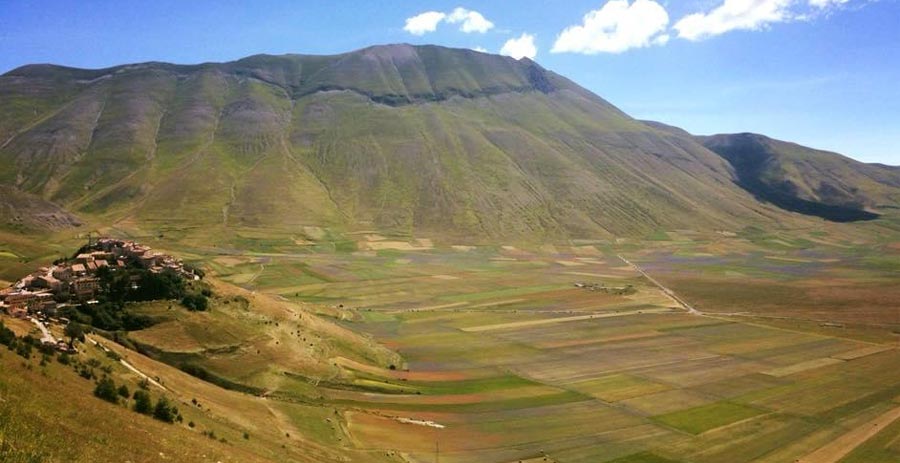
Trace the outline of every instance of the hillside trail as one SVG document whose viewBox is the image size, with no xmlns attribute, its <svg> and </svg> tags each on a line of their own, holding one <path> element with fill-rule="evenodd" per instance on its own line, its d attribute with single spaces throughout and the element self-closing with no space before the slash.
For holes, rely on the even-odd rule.
<svg viewBox="0 0 900 463">
<path fill-rule="evenodd" d="M 150 376 L 122 358 L 120 358 L 119 363 L 123 365 L 127 369 L 138 375 L 140 377 L 145 380 L 150 384 L 164 391 L 171 391 L 166 387 L 164 386 L 154 378 Z M 85 339 L 90 343 L 93 344 L 106 353 L 112 352 L 111 350 L 99 342 L 89 336 Z"/>
</svg>

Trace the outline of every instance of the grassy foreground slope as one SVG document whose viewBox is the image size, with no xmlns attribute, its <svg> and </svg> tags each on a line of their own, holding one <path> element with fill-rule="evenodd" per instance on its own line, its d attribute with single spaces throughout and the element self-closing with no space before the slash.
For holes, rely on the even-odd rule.
<svg viewBox="0 0 900 463">
<path fill-rule="evenodd" d="M 25 66 L 0 76 L 0 162 L 7 166 L 0 173 L 0 183 L 50 199 L 77 213 L 109 223 L 124 220 L 151 226 L 161 221 L 197 229 L 244 227 L 294 229 L 303 225 L 382 230 L 479 239 L 502 237 L 555 238 L 645 234 L 661 228 L 732 228 L 750 224 L 807 224 L 806 219 L 759 202 L 734 184 L 733 167 L 689 137 L 673 136 L 636 121 L 599 97 L 530 61 L 433 46 L 389 45 L 332 56 L 255 56 L 233 62 L 185 66 L 149 62 L 99 70 L 81 70 L 48 65 Z"/>
<path fill-rule="evenodd" d="M 133 411 L 135 400 L 120 398 L 116 404 L 106 402 L 94 396 L 95 380 L 82 377 L 70 366 L 53 359 L 42 361 L 39 353 L 26 360 L 5 349 L 0 352 L 0 418 L 0 460 L 7 462 L 187 461 L 198 462 L 283 462 L 398 461 L 387 453 L 359 450 L 346 445 L 347 440 L 331 408 L 274 401 L 220 388 L 100 338 L 95 338 L 143 372 L 162 383 L 162 387 L 152 382 L 146 389 L 154 403 L 164 397 L 177 408 L 182 419 L 170 424 Z M 109 377 L 132 392 L 141 390 L 141 376 L 96 346 L 85 345 L 82 352 L 68 360 L 89 367 L 99 377 Z"/>
</svg>

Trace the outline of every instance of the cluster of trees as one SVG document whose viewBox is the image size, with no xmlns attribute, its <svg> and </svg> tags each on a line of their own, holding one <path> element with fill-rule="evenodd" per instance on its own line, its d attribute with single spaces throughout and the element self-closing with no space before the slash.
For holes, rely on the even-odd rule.
<svg viewBox="0 0 900 463">
<path fill-rule="evenodd" d="M 178 274 L 168 269 L 158 274 L 137 266 L 131 266 L 124 269 L 118 269 L 114 270 L 108 267 L 102 267 L 98 269 L 96 275 L 100 280 L 100 284 L 104 298 L 108 301 L 118 303 L 167 299 L 179 299 L 185 295 L 185 280 Z"/>
<path fill-rule="evenodd" d="M 142 388 L 131 394 L 126 385 L 116 386 L 115 380 L 105 375 L 95 383 L 94 396 L 111 403 L 116 404 L 123 403 L 128 406 L 129 396 L 133 401 L 131 408 L 136 412 L 150 416 L 157 420 L 169 423 L 181 422 L 183 418 L 177 408 L 164 397 L 160 397 L 154 406 L 149 392 Z"/>
<path fill-rule="evenodd" d="M 131 313 L 126 305 L 130 302 L 138 302 L 156 300 L 178 300 L 188 309 L 194 311 L 204 311 L 208 309 L 211 291 L 202 284 L 187 284 L 181 276 L 173 271 L 168 270 L 158 273 L 154 273 L 139 267 L 113 270 L 107 267 L 99 268 L 96 274 L 100 281 L 101 292 L 96 303 L 84 304 L 66 309 L 65 314 L 71 320 L 107 331 L 137 331 L 151 326 L 157 322 L 152 317 Z"/>
<path fill-rule="evenodd" d="M 25 359 L 30 359 L 35 350 L 41 352 L 45 358 L 52 356 L 55 351 L 55 347 L 42 344 L 40 340 L 28 335 L 21 337 L 17 337 L 13 331 L 7 327 L 0 320 L 0 344 L 7 346 L 9 350 L 14 352 Z"/>
</svg>

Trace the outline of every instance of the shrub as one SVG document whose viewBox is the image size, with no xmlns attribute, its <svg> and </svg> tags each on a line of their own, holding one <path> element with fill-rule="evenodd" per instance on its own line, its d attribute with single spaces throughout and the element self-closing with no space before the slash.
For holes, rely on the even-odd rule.
<svg viewBox="0 0 900 463">
<path fill-rule="evenodd" d="M 5 326 L 1 320 L 0 323 L 0 344 L 6 345 L 8 346 L 14 341 L 16 337 L 14 332 Z"/>
<path fill-rule="evenodd" d="M 153 412 L 153 418 L 168 423 L 174 423 L 177 415 L 177 409 L 169 403 L 169 401 L 164 397 L 160 397 Z"/>
<path fill-rule="evenodd" d="M 95 378 L 95 375 L 93 369 L 89 368 L 86 366 L 81 366 L 78 372 L 81 377 L 89 380 Z"/>
<path fill-rule="evenodd" d="M 203 311 L 207 310 L 208 306 L 208 301 L 207 297 L 201 294 L 188 294 L 182 298 L 181 302 L 188 310 L 195 311 Z"/>
<path fill-rule="evenodd" d="M 130 397 L 130 392 L 127 386 L 128 385 L 122 384 L 118 389 L 118 395 L 126 399 Z"/>
<path fill-rule="evenodd" d="M 26 342 L 18 342 L 16 346 L 16 351 L 15 349 L 16 354 L 17 354 L 25 359 L 30 359 L 32 350 L 32 345 Z"/>
<path fill-rule="evenodd" d="M 153 414 L 153 408 L 151 399 L 149 393 L 144 390 L 138 390 L 133 393 L 133 398 L 135 401 L 133 408 L 136 412 L 147 415 Z"/>
<path fill-rule="evenodd" d="M 107 376 L 105 376 L 99 380 L 94 390 L 94 395 L 97 397 L 112 403 L 118 403 L 118 392 L 114 381 Z"/>
</svg>

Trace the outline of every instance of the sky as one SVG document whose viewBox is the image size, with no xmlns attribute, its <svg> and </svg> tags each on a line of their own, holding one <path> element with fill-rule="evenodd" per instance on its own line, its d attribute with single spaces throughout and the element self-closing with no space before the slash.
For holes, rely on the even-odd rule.
<svg viewBox="0 0 900 463">
<path fill-rule="evenodd" d="M 451 1 L 435 0 L 323 1 L 261 0 L 251 1 L 95 0 L 0 0 L 0 74 L 29 63 L 50 63 L 89 68 L 147 61 L 190 63 L 232 60 L 259 53 L 333 54 L 386 43 L 436 44 L 529 58 L 591 90 L 633 116 L 677 125 L 695 134 L 755 132 L 817 148 L 836 151 L 862 161 L 900 165 L 900 0 L 583 0 Z"/>
</svg>

